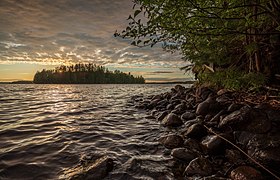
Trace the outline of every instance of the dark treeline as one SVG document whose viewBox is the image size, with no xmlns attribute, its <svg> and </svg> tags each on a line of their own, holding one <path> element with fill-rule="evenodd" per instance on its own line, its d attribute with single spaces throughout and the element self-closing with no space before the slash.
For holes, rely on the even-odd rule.
<svg viewBox="0 0 280 180">
<path fill-rule="evenodd" d="M 52 70 L 45 70 L 39 71 L 35 74 L 33 82 L 39 84 L 141 84 L 145 83 L 145 79 L 141 76 L 135 77 L 129 73 L 127 74 L 122 72 L 118 70 L 110 71 L 106 68 L 102 66 L 98 66 L 94 64 L 88 63 L 90 64 L 77 64 L 68 66 L 62 65 Z"/>
</svg>

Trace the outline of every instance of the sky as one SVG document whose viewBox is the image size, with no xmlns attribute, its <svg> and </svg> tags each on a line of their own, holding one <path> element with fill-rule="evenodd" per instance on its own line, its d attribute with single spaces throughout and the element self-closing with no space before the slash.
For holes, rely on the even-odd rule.
<svg viewBox="0 0 280 180">
<path fill-rule="evenodd" d="M 120 32 L 124 29 L 128 23 L 127 18 L 133 12 L 132 7 L 134 3 L 130 0 L 0 0 L 0 81 L 32 80 L 36 71 L 44 69 L 51 69 L 62 64 L 81 63 L 92 63 L 104 66 L 112 70 L 118 69 L 124 72 L 130 72 L 134 75 L 141 75 L 149 82 L 172 81 L 181 81 L 188 80 L 189 75 L 179 70 L 179 68 L 188 64 L 182 60 L 179 53 L 171 54 L 162 50 L 161 45 L 158 45 L 152 48 L 148 47 L 140 48 L 130 45 L 131 40 L 113 37 L 116 30 Z"/>
</svg>

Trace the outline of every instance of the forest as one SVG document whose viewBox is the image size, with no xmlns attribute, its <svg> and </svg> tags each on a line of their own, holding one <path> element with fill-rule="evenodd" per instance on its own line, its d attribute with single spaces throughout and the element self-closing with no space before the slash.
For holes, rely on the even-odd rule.
<svg viewBox="0 0 280 180">
<path fill-rule="evenodd" d="M 186 62 L 186 66 L 181 68 L 183 70 L 192 71 L 200 83 L 207 83 L 215 87 L 223 87 L 236 90 L 250 88 L 269 84 L 280 85 L 280 0 L 250 0 L 246 1 L 236 0 L 172 0 L 134 0 L 134 13 L 128 16 L 128 26 L 122 31 L 116 31 L 115 36 L 131 39 L 131 44 L 140 47 L 149 46 L 153 47 L 156 44 L 161 44 L 164 50 L 171 52 L 179 51 Z"/>
<path fill-rule="evenodd" d="M 118 70 L 110 71 L 106 68 L 102 66 L 98 66 L 94 64 L 88 63 L 90 64 L 82 64 L 77 64 L 68 66 L 62 65 L 52 70 L 47 70 L 43 69 L 42 71 L 38 71 L 34 76 L 33 83 L 40 84 L 141 84 L 145 83 L 145 79 L 141 76 L 135 77 L 129 73 L 127 74 L 122 72 Z"/>
</svg>

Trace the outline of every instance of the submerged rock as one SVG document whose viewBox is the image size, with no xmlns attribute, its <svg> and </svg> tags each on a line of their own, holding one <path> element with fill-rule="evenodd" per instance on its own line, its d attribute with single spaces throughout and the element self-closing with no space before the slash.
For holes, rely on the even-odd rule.
<svg viewBox="0 0 280 180">
<path fill-rule="evenodd" d="M 79 166 L 69 170 L 65 172 L 64 179 L 77 180 L 97 180 L 102 179 L 106 177 L 110 171 L 112 171 L 114 164 L 112 159 L 106 156 L 105 156 L 96 160 L 95 162 L 87 164 L 86 167 L 82 166 Z"/>
</svg>

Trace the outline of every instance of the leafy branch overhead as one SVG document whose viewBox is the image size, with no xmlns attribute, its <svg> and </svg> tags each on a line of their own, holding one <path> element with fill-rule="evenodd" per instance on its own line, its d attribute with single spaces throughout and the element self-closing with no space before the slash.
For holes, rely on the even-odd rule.
<svg viewBox="0 0 280 180">
<path fill-rule="evenodd" d="M 165 50 L 179 50 L 182 54 L 184 59 L 192 62 L 197 65 L 208 64 L 214 64 L 217 68 L 237 67 L 241 70 L 247 72 L 260 72 L 270 77 L 277 73 L 277 68 L 280 69 L 279 65 L 280 49 L 280 0 L 256 0 L 244 1 L 236 0 L 232 1 L 220 0 L 215 1 L 211 0 L 134 0 L 134 13 L 128 17 L 128 26 L 121 32 L 116 32 L 115 35 L 120 37 L 133 39 L 131 44 L 139 47 L 148 46 L 153 46 L 157 43 L 161 43 Z"/>
</svg>

